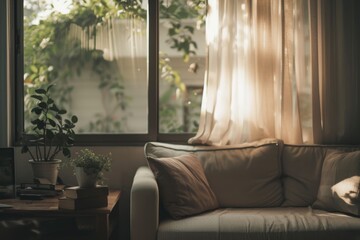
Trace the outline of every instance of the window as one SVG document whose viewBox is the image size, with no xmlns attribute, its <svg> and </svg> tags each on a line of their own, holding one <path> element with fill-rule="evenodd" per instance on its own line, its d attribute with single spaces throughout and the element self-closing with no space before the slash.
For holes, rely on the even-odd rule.
<svg viewBox="0 0 360 240">
<path fill-rule="evenodd" d="M 17 92 L 24 92 L 23 96 L 18 97 L 17 109 L 19 126 L 25 126 L 17 132 L 31 132 L 28 126 L 31 119 L 30 110 L 35 103 L 31 96 L 36 88 L 52 83 L 56 85 L 52 94 L 58 101 L 58 105 L 67 109 L 80 118 L 75 130 L 78 134 L 77 143 L 84 144 L 116 144 L 122 142 L 142 142 L 152 140 L 186 141 L 197 130 L 205 65 L 205 38 L 204 21 L 206 4 L 204 0 L 158 1 L 90 0 L 83 1 L 71 0 L 23 0 L 23 5 L 18 7 L 18 16 L 23 16 L 18 25 L 23 30 L 22 55 L 23 59 L 18 60 L 17 72 L 23 72 L 23 77 L 18 77 Z"/>
<path fill-rule="evenodd" d="M 205 32 L 204 28 L 205 6 L 205 1 L 165 1 L 160 4 L 159 37 L 159 63 L 160 67 L 159 98 L 159 131 L 162 133 L 194 133 L 197 129 L 200 110 L 201 96 L 204 76 L 205 60 Z"/>
</svg>

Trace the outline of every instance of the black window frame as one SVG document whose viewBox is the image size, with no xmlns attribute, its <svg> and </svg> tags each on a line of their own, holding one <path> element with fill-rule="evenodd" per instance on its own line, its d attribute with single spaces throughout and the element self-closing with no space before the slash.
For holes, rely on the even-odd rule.
<svg viewBox="0 0 360 240">
<path fill-rule="evenodd" d="M 147 28 L 148 30 L 148 61 L 147 61 L 148 75 L 148 133 L 140 134 L 76 134 L 75 146 L 82 146 L 90 145 L 95 146 L 114 146 L 118 145 L 133 146 L 140 146 L 150 141 L 157 141 L 186 144 L 189 138 L 195 135 L 194 133 L 160 133 L 159 130 L 159 66 L 159 34 L 160 0 L 148 0 Z M 14 77 L 15 85 L 13 93 L 15 97 L 15 125 L 13 130 L 15 137 L 15 145 L 19 145 L 21 137 L 24 131 L 24 87 L 23 83 L 24 61 L 23 48 L 24 50 L 23 6 L 23 0 L 14 1 L 12 6 L 10 6 L 13 16 L 10 17 L 14 23 L 15 29 L 14 33 L 12 37 L 15 50 L 14 65 Z"/>
</svg>

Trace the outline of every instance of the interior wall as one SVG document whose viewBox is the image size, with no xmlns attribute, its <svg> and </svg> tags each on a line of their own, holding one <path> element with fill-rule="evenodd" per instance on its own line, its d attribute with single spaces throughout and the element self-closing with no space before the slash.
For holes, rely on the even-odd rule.
<svg viewBox="0 0 360 240">
<path fill-rule="evenodd" d="M 87 148 L 90 148 L 96 152 L 107 155 L 110 151 L 112 155 L 112 166 L 110 171 L 104 174 L 106 182 L 111 189 L 121 189 L 120 208 L 120 226 L 119 230 L 120 239 L 130 239 L 129 221 L 130 215 L 129 213 L 130 209 L 130 191 L 134 175 L 138 167 L 141 166 L 146 165 L 146 160 L 144 156 L 144 151 L 142 146 L 97 147 L 92 147 L 88 146 Z M 21 148 L 16 146 L 15 153 L 15 158 L 16 184 L 18 184 L 32 181 L 32 171 L 28 162 L 29 157 L 28 154 L 21 154 Z M 71 168 L 67 167 L 61 167 L 59 175 L 66 185 L 77 185 L 76 179 Z M 73 154 L 84 147 L 72 147 L 72 154 Z M 59 159 L 62 159 L 59 154 Z"/>
<path fill-rule="evenodd" d="M 8 110 L 7 83 L 7 43 L 7 23 L 8 25 L 7 16 L 7 1 L 0 1 L 0 109 L 2 109 L 0 116 L 0 147 L 8 147 L 8 113 L 7 108 Z"/>
</svg>

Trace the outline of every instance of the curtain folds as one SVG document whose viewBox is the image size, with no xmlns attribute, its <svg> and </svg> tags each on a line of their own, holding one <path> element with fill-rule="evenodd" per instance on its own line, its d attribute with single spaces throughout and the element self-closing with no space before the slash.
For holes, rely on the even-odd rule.
<svg viewBox="0 0 360 240">
<path fill-rule="evenodd" d="M 360 64 L 360 51 L 359 47 L 360 39 L 360 18 L 359 14 L 360 8 L 360 2 L 356 0 L 329 0 L 318 0 L 318 39 L 319 49 L 318 54 L 319 74 L 321 117 L 322 130 L 321 135 L 321 142 L 330 143 L 345 143 L 360 144 L 360 74 L 359 70 Z"/>
<path fill-rule="evenodd" d="M 359 3 L 354 0 L 346 1 L 316 0 L 208 0 L 209 8 L 207 18 L 208 65 L 205 80 L 199 130 L 195 137 L 190 139 L 188 143 L 197 144 L 225 145 L 252 141 L 268 137 L 282 138 L 286 143 L 360 143 L 359 80 L 359 48 L 357 42 L 359 38 L 358 17 L 355 10 L 359 8 Z"/>
</svg>

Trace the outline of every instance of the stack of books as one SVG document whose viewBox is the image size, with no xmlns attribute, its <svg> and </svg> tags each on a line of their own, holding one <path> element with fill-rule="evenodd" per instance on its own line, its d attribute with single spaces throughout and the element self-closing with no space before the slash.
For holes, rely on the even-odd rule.
<svg viewBox="0 0 360 240">
<path fill-rule="evenodd" d="M 21 184 L 17 189 L 17 195 L 21 198 L 28 196 L 51 197 L 58 195 L 60 191 L 55 185 L 49 184 L 29 183 L 21 183 Z"/>
<path fill-rule="evenodd" d="M 109 190 L 107 186 L 99 185 L 93 188 L 81 188 L 78 186 L 66 188 L 64 190 L 64 197 L 59 198 L 59 209 L 64 209 L 75 210 L 93 208 L 107 207 L 108 203 L 108 198 Z"/>
</svg>

